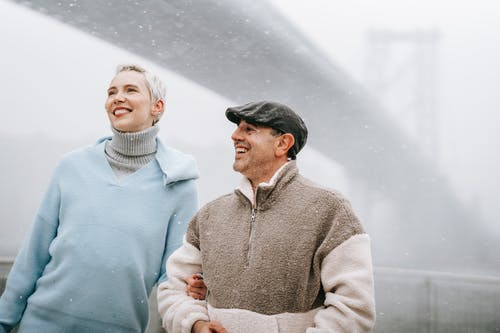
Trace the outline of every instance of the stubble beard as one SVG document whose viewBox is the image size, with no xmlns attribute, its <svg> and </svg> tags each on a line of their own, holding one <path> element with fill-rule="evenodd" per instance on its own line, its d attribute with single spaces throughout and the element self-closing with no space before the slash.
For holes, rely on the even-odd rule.
<svg viewBox="0 0 500 333">
<path fill-rule="evenodd" d="M 233 170 L 236 172 L 242 173 L 241 172 L 243 169 L 241 161 L 235 160 L 233 163 Z"/>
</svg>

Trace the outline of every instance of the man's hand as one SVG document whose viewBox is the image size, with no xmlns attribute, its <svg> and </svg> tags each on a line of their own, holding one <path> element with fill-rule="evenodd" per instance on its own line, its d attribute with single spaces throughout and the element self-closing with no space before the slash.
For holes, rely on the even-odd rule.
<svg viewBox="0 0 500 333">
<path fill-rule="evenodd" d="M 220 323 L 213 321 L 208 322 L 199 320 L 200 321 L 196 321 L 192 328 L 191 332 L 194 333 L 228 333 L 227 331 Z"/>
<path fill-rule="evenodd" d="M 184 279 L 187 284 L 186 290 L 188 295 L 195 299 L 201 300 L 205 300 L 207 291 L 207 288 L 203 280 L 203 278 L 201 274 L 194 274 L 191 276 Z"/>
</svg>

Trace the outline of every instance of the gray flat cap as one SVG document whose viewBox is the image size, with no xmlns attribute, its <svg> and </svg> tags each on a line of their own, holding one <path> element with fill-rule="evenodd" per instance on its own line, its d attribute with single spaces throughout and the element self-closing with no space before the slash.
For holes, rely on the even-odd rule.
<svg viewBox="0 0 500 333">
<path fill-rule="evenodd" d="M 308 132 L 306 125 L 299 115 L 286 105 L 275 102 L 267 101 L 261 101 L 257 102 L 253 102 L 240 106 L 231 107 L 227 109 L 225 113 L 227 118 L 232 122 L 238 124 L 242 119 L 249 123 L 259 125 L 271 127 L 284 133 L 289 133 L 293 135 L 295 140 L 295 144 L 289 151 L 289 157 L 293 160 L 306 143 Z"/>
</svg>

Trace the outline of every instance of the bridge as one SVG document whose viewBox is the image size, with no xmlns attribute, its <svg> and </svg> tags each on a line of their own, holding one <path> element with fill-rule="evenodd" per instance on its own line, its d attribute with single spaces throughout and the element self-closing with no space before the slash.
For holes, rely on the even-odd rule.
<svg viewBox="0 0 500 333">
<path fill-rule="evenodd" d="M 495 254 L 500 248 L 495 241 L 475 228 L 477 218 L 461 204 L 451 189 L 445 176 L 424 157 L 417 145 L 408 138 L 372 97 L 305 37 L 266 0 L 210 0 L 199 2 L 179 0 L 154 0 L 145 2 L 112 0 L 102 3 L 89 0 L 69 1 L 45 0 L 12 0 L 146 58 L 186 77 L 237 103 L 266 99 L 277 100 L 288 104 L 303 114 L 310 131 L 309 144 L 343 166 L 350 178 L 362 183 L 367 192 L 379 193 L 390 200 L 397 210 L 391 244 L 405 245 L 405 256 L 375 257 L 381 265 L 406 266 L 409 261 L 421 263 L 418 268 L 434 270 L 448 269 L 459 271 L 464 267 L 478 267 L 477 257 L 484 258 L 478 269 L 490 270 L 497 265 L 483 265 L 496 262 Z M 375 236 L 381 230 L 369 230 Z"/>
</svg>

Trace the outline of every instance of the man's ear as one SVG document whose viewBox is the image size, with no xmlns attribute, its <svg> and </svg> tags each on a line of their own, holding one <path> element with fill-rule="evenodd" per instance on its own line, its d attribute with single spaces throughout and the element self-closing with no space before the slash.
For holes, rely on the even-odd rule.
<svg viewBox="0 0 500 333">
<path fill-rule="evenodd" d="M 275 152 L 277 157 L 287 156 L 288 152 L 293 146 L 295 142 L 294 137 L 292 134 L 288 133 L 284 133 L 278 137 L 278 139 Z"/>
</svg>

